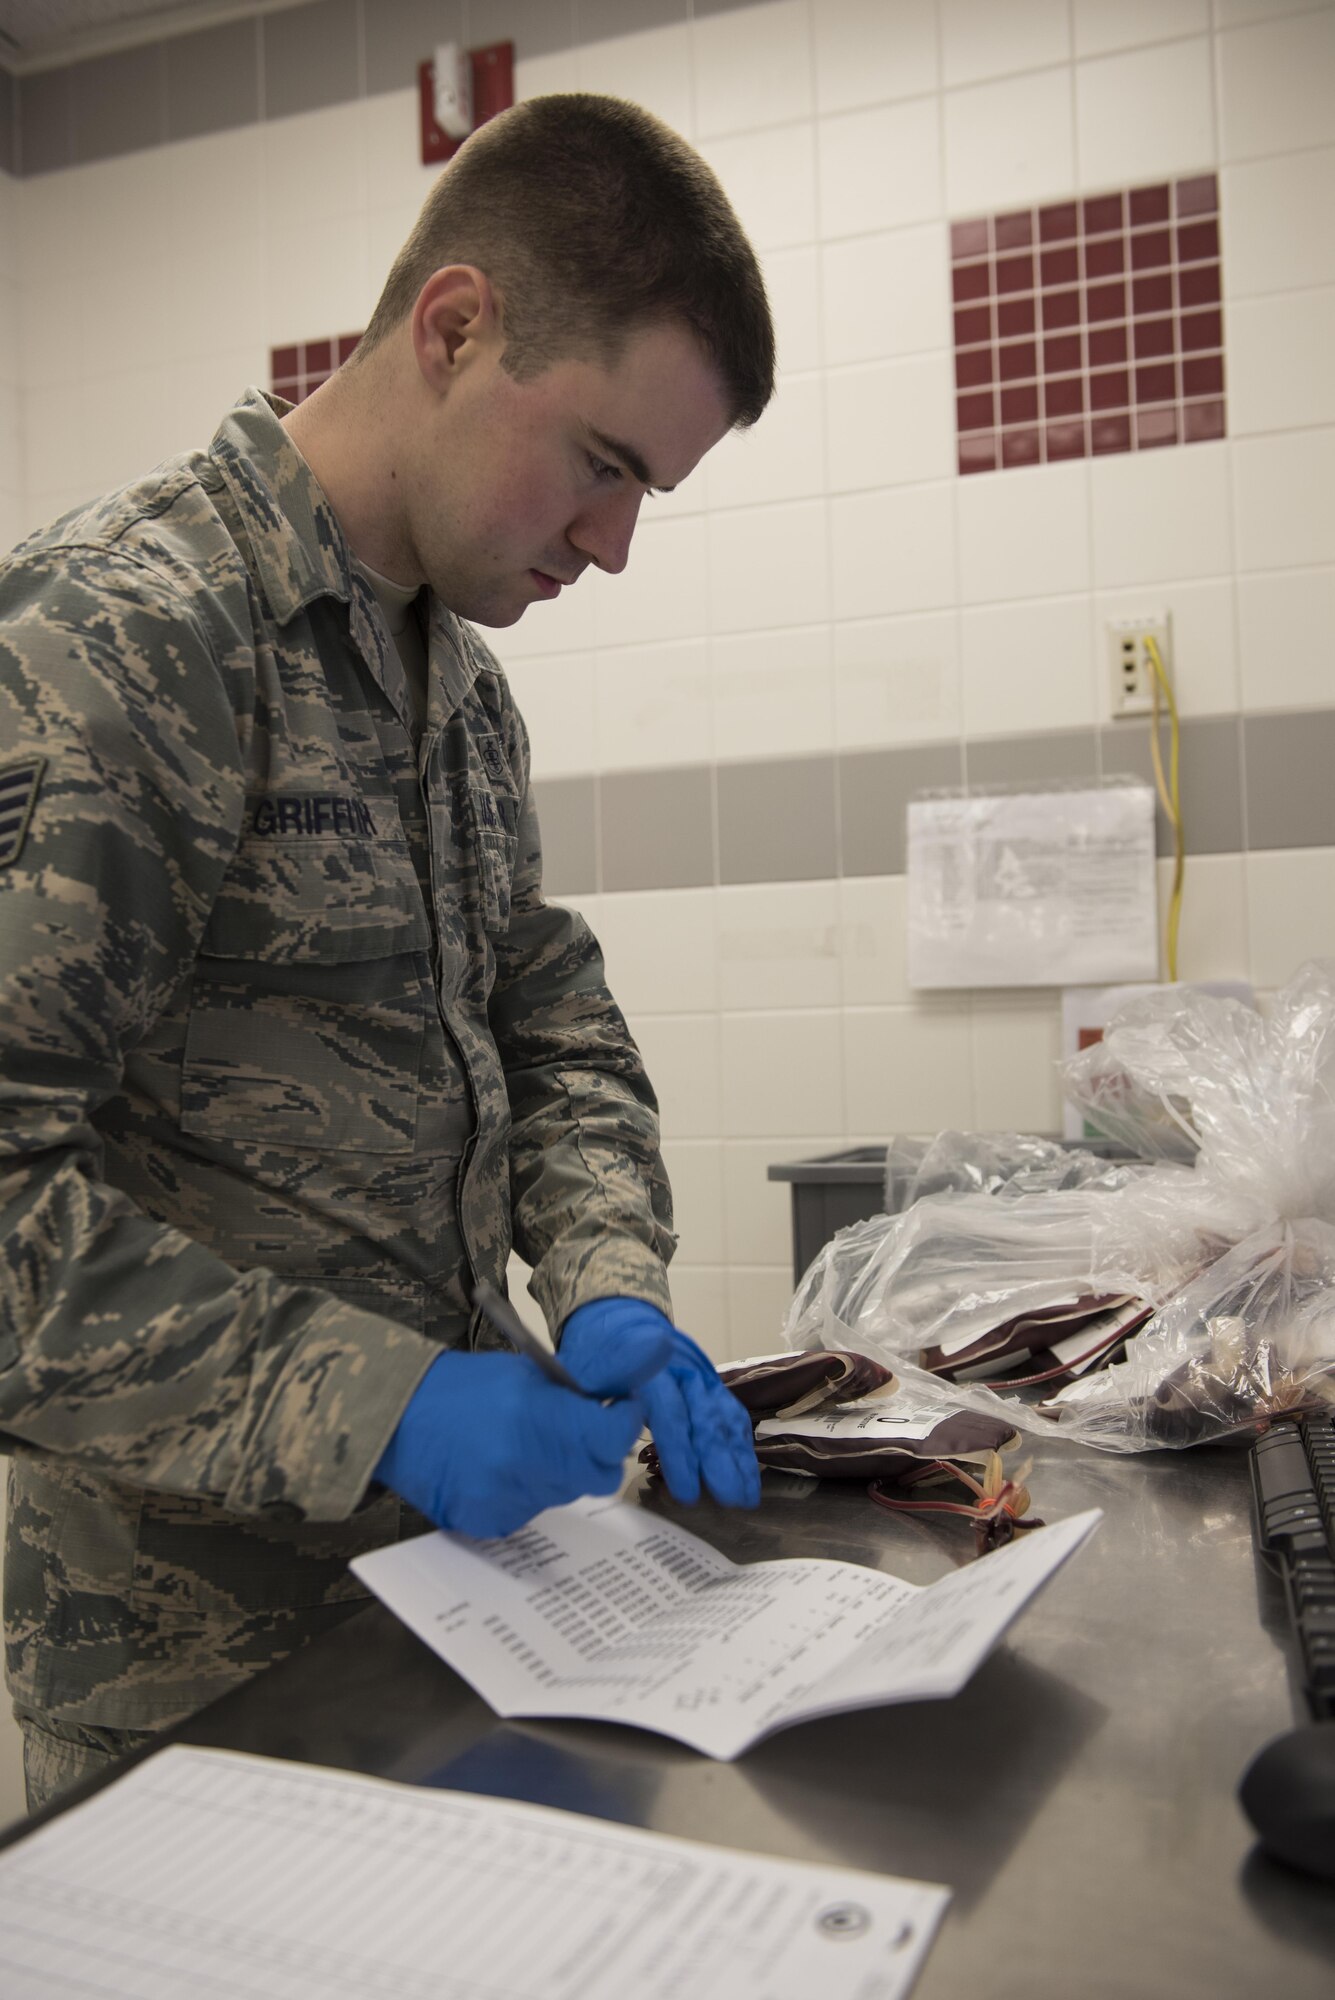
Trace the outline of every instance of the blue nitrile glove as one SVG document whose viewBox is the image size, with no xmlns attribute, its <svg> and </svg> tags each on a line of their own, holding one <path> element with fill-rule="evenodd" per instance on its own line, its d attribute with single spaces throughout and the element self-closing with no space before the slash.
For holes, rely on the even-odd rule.
<svg viewBox="0 0 1335 2000">
<path fill-rule="evenodd" d="M 526 1356 L 499 1353 L 445 1352 L 429 1366 L 376 1467 L 373 1478 L 400 1495 L 440 1527 L 483 1539 L 507 1535 L 546 1508 L 566 1503 L 584 1494 L 614 1494 L 620 1482 L 622 1465 L 646 1421 L 646 1408 L 636 1393 L 643 1381 L 660 1373 L 671 1351 L 663 1331 L 645 1326 L 604 1359 L 566 1360 L 571 1373 L 596 1395 L 618 1398 L 606 1405 L 551 1383 Z"/>
<path fill-rule="evenodd" d="M 559 1345 L 561 1360 L 583 1381 L 588 1370 L 613 1368 L 617 1353 L 652 1329 L 670 1338 L 670 1357 L 658 1373 L 640 1382 L 638 1391 L 666 1482 L 675 1499 L 690 1503 L 699 1499 L 702 1483 L 722 1505 L 755 1507 L 760 1499 L 760 1476 L 755 1454 L 751 1419 L 741 1403 L 726 1389 L 706 1354 L 651 1304 L 634 1298 L 605 1298 L 578 1306 L 564 1322 Z"/>
</svg>

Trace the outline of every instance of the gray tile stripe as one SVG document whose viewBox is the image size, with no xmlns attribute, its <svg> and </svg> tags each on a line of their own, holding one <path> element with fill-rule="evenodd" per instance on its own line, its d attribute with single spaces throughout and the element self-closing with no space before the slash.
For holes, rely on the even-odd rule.
<svg viewBox="0 0 1335 2000">
<path fill-rule="evenodd" d="M 906 803 L 921 790 L 965 783 L 977 788 L 1128 773 L 1153 781 L 1147 725 L 1126 724 L 1094 731 L 1053 732 L 828 755 L 539 780 L 534 787 L 543 829 L 547 886 L 555 895 L 779 882 L 904 873 Z M 1335 708 L 1325 710 L 1188 718 L 1181 727 L 1181 792 L 1189 855 L 1335 846 Z M 1158 851 L 1172 853 L 1170 830 L 1159 812 Z"/>
<path fill-rule="evenodd" d="M 0 168 L 26 177 L 146 147 L 354 100 L 414 84 L 417 66 L 439 42 L 455 38 L 475 47 L 512 39 L 518 55 L 531 57 L 689 20 L 688 0 L 313 0 L 311 4 L 250 16 L 15 77 L 8 123 L 5 105 L 11 79 L 0 68 Z M 753 0 L 694 0 L 696 15 L 729 11 Z M 206 62 L 199 49 L 206 36 L 210 43 Z"/>
</svg>

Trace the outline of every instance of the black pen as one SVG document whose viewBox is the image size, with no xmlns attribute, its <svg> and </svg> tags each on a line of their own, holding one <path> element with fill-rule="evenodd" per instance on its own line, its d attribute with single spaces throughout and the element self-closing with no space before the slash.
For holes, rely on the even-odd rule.
<svg viewBox="0 0 1335 2000">
<path fill-rule="evenodd" d="M 601 1400 L 577 1382 L 547 1347 L 541 1343 L 523 1322 L 511 1304 L 486 1281 L 480 1281 L 471 1292 L 472 1302 L 494 1329 L 498 1332 L 520 1353 L 530 1358 L 552 1382 L 592 1400 Z"/>
</svg>

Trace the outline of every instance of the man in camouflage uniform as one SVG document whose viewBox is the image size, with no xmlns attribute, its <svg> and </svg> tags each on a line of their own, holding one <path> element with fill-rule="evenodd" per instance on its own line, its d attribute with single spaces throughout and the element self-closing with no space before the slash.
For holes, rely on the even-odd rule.
<svg viewBox="0 0 1335 2000">
<path fill-rule="evenodd" d="M 212 443 L 31 537 L 0 568 L 0 1429 L 13 1453 L 5 1576 L 7 1677 L 24 1730 L 33 1804 L 347 1616 L 359 1600 L 348 1557 L 428 1523 L 492 1533 L 580 1490 L 609 1490 L 642 1413 L 687 1435 L 678 1490 L 755 1501 L 750 1432 L 699 1352 L 667 1325 L 671 1214 L 652 1092 L 583 920 L 544 902 L 525 732 L 498 665 L 465 618 L 505 626 L 590 564 L 620 570 L 646 490 L 676 484 L 731 425 L 754 422 L 772 390 L 772 331 L 755 261 L 718 186 L 690 149 L 643 114 L 603 99 L 537 99 L 483 128 L 436 184 L 353 362 L 295 412 L 253 391 L 226 416 Z M 513 1234 L 548 1322 L 606 1405 L 552 1387 L 521 1357 L 492 1355 L 469 1302 L 477 1279 L 502 1287 Z M 629 1413 L 613 1450 L 550 1462 L 550 1436 Z M 639 1358 L 608 1362 L 608 1332 Z"/>
</svg>

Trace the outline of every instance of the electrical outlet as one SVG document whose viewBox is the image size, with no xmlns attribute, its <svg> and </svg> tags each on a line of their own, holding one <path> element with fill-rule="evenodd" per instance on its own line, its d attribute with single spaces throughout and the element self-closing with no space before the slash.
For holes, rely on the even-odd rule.
<svg viewBox="0 0 1335 2000">
<path fill-rule="evenodd" d="M 1153 711 L 1153 668 L 1145 639 L 1154 639 L 1165 673 L 1171 678 L 1170 618 L 1166 612 L 1155 612 L 1135 618 L 1109 620 L 1107 624 L 1107 648 L 1110 678 L 1110 711 L 1113 719 L 1147 716 Z"/>
</svg>

